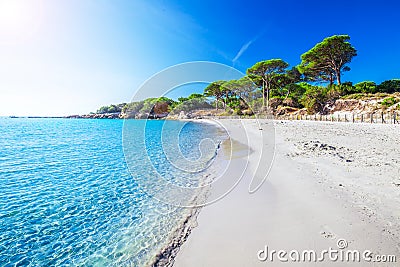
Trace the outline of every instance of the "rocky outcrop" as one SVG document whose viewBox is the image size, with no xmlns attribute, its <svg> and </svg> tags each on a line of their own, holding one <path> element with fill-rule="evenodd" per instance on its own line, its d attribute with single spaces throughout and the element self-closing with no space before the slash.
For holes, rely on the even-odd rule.
<svg viewBox="0 0 400 267">
<path fill-rule="evenodd" d="M 189 116 L 183 111 L 181 111 L 178 116 L 178 119 L 189 119 Z"/>
<path fill-rule="evenodd" d="M 83 115 L 75 115 L 65 116 L 64 118 L 85 119 L 163 119 L 167 117 L 168 113 L 166 112 L 158 114 L 140 113 L 134 113 L 136 114 L 128 113 L 119 112 L 115 113 L 104 113 L 100 114 L 96 113 Z"/>
<path fill-rule="evenodd" d="M 326 102 L 321 113 L 316 114 L 319 115 L 334 115 L 338 114 L 341 115 L 364 114 L 368 115 L 376 113 L 391 113 L 394 111 L 398 112 L 400 109 L 400 93 L 395 93 L 393 94 L 384 94 L 366 95 L 358 94 L 346 96 L 342 98 Z M 278 116 L 307 115 L 307 110 L 304 108 L 301 109 L 280 105 L 274 109 L 274 115 Z"/>
<path fill-rule="evenodd" d="M 390 95 L 385 94 L 368 97 L 368 96 L 359 99 L 349 98 L 339 99 L 333 102 L 326 105 L 325 108 L 329 114 L 342 113 L 347 113 L 368 114 L 376 112 L 389 112 L 394 111 L 400 109 L 400 93 L 395 93 Z"/>
<path fill-rule="evenodd" d="M 297 112 L 299 109 L 297 108 L 285 106 L 280 106 L 275 110 L 274 115 L 280 116 L 289 114 Z"/>
<path fill-rule="evenodd" d="M 108 113 L 98 114 L 98 113 L 82 115 L 74 115 L 66 116 L 65 118 L 83 119 L 120 119 L 121 117 L 121 113 L 117 112 L 118 113 Z"/>
<path fill-rule="evenodd" d="M 378 100 L 372 99 L 363 100 L 353 99 L 338 99 L 331 105 L 327 105 L 326 108 L 329 112 L 329 113 L 342 112 L 364 113 L 369 113 L 374 112 L 379 109 L 379 104 Z"/>
</svg>

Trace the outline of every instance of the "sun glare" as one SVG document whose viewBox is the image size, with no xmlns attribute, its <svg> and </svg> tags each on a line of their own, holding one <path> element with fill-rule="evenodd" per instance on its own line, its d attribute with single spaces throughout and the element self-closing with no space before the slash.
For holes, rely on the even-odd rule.
<svg viewBox="0 0 400 267">
<path fill-rule="evenodd" d="M 27 38 L 34 33 L 38 26 L 41 18 L 41 2 L 33 0 L 0 0 L 0 43 L 12 43 L 21 41 Z"/>
</svg>

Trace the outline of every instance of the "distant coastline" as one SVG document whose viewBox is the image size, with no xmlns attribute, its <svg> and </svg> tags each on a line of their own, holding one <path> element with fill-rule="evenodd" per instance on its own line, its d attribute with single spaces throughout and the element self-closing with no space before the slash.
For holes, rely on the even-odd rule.
<svg viewBox="0 0 400 267">
<path fill-rule="evenodd" d="M 121 119 L 123 118 L 119 117 L 120 112 L 116 114 L 97 114 L 77 115 L 57 116 L 3 116 L 3 118 L 18 119 L 22 118 L 31 119 Z"/>
<path fill-rule="evenodd" d="M 4 116 L 2 117 L 14 119 L 23 118 L 35 119 L 36 118 L 49 118 L 53 119 L 60 118 L 66 118 L 69 116 Z"/>
<path fill-rule="evenodd" d="M 325 112 L 311 112 L 304 108 L 295 108 L 287 106 L 279 106 L 271 107 L 268 111 L 254 113 L 249 111 L 247 114 L 241 113 L 239 114 L 228 109 L 202 108 L 196 108 L 196 105 L 190 109 L 179 108 L 179 104 L 173 111 L 169 108 L 161 112 L 155 112 L 158 103 L 154 104 L 150 112 L 143 112 L 130 113 L 125 110 L 115 112 L 93 113 L 81 115 L 53 116 L 4 116 L 4 118 L 22 118 L 35 119 L 39 118 L 48 119 L 156 119 L 179 120 L 184 119 L 221 118 L 250 118 L 262 117 L 268 114 L 277 119 L 283 119 L 299 117 L 300 119 L 314 116 L 320 118 L 331 119 L 331 117 L 348 119 L 354 116 L 362 116 L 366 119 L 372 116 L 379 117 L 390 117 L 395 116 L 400 119 L 400 92 L 389 94 L 379 93 L 362 95 L 358 94 L 345 96 L 330 102 L 324 106 Z"/>
</svg>

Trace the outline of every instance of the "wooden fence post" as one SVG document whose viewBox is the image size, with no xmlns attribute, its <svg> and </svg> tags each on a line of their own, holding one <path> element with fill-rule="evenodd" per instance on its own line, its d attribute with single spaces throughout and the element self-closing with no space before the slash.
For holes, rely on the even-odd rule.
<svg viewBox="0 0 400 267">
<path fill-rule="evenodd" d="M 384 119 L 384 114 L 382 111 L 381 114 L 382 124 L 385 123 L 386 123 Z"/>
<path fill-rule="evenodd" d="M 362 124 L 364 120 L 363 115 L 362 113 L 361 115 L 361 122 Z"/>
<path fill-rule="evenodd" d="M 370 123 L 373 123 L 373 114 L 375 113 L 371 113 L 370 118 Z"/>
<path fill-rule="evenodd" d="M 355 123 L 355 116 L 353 112 L 352 117 L 352 122 Z"/>
</svg>

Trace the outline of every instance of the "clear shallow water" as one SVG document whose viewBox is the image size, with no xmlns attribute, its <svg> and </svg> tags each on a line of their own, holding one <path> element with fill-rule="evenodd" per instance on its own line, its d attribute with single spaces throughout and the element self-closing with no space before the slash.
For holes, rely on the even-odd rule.
<svg viewBox="0 0 400 267">
<path fill-rule="evenodd" d="M 122 145 L 122 135 L 123 121 L 119 120 L 20 119 L 0 118 L 0 266 L 50 266 L 54 265 L 109 266 L 139 266 L 145 263 L 166 244 L 169 234 L 178 226 L 187 210 L 166 205 L 150 197 L 139 189 L 138 181 L 145 179 L 151 184 L 154 173 L 146 171 L 148 163 L 142 160 L 146 158 L 141 147 L 129 151 L 129 161 L 138 165 L 131 167 L 129 172 L 125 161 Z M 165 140 L 172 139 L 179 128 L 179 147 L 184 157 L 193 160 L 200 158 L 203 151 L 199 151 L 198 146 L 199 142 L 206 137 L 217 138 L 217 129 L 211 125 L 189 123 L 182 127 L 185 123 L 175 121 L 167 122 L 170 133 L 166 131 L 163 145 L 158 134 L 164 122 L 158 121 L 148 121 L 146 127 L 148 133 L 144 139 L 140 131 L 143 127 L 144 121 L 129 121 L 130 133 L 130 141 L 137 140 L 139 144 L 146 144 L 146 153 L 152 157 L 152 164 L 156 171 L 166 177 L 174 171 L 167 157 L 162 155 L 160 146 L 168 144 Z M 180 173 L 178 184 L 197 184 L 207 173 L 195 172 L 187 176 Z M 183 159 L 178 157 L 177 162 Z"/>
</svg>

